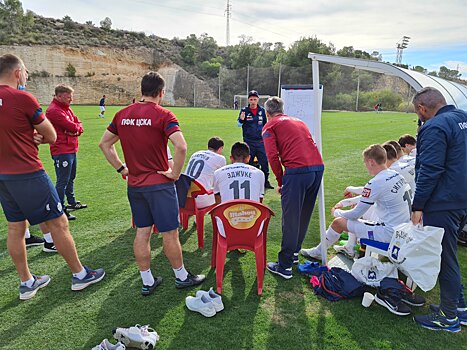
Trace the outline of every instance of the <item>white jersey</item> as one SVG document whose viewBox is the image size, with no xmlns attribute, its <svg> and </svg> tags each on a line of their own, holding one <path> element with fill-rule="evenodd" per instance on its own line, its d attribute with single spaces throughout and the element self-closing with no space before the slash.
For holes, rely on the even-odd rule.
<svg viewBox="0 0 467 350">
<path fill-rule="evenodd" d="M 402 175 L 390 169 L 385 169 L 379 173 L 364 186 L 359 203 L 353 209 L 349 210 L 336 209 L 334 212 L 334 217 L 343 217 L 349 220 L 356 220 L 360 218 L 371 210 L 374 210 L 369 219 L 384 224 L 385 230 L 392 235 L 392 228 L 396 225 L 410 221 L 411 205 L 412 200 L 410 192 L 410 187 L 405 180 Z"/>
<path fill-rule="evenodd" d="M 363 214 L 361 218 L 365 220 L 367 220 L 375 222 L 379 222 L 380 221 L 378 217 L 376 215 L 376 204 L 374 204 L 364 213 Z M 341 200 L 341 201 L 337 203 L 340 204 L 344 207 L 354 206 L 358 204 L 361 200 L 361 195 L 353 197 Z M 359 188 L 348 186 L 347 190 L 351 189 L 355 189 L 359 190 Z M 362 186 L 361 189 L 360 194 L 363 190 Z"/>
<path fill-rule="evenodd" d="M 264 173 L 258 169 L 250 165 L 241 163 L 235 163 L 233 164 L 227 165 L 215 171 L 214 176 L 214 193 L 220 195 L 222 202 L 235 199 L 248 199 L 258 201 L 264 197 L 264 184 L 265 180 Z"/>
<path fill-rule="evenodd" d="M 415 167 L 416 157 L 414 156 L 408 155 L 404 155 L 398 160 L 409 164 L 410 164 Z"/>
<path fill-rule="evenodd" d="M 185 173 L 186 174 L 194 178 L 198 181 L 208 190 L 212 190 L 214 181 L 214 172 L 218 169 L 226 165 L 226 161 L 225 157 L 209 150 L 201 151 L 195 152 L 190 158 Z M 203 208 L 215 203 L 214 195 L 205 195 L 196 197 L 196 203 L 199 208 Z"/>
<path fill-rule="evenodd" d="M 402 158 L 392 164 L 389 168 L 401 174 L 409 185 L 411 189 L 412 197 L 415 192 L 416 183 L 415 182 L 415 165 L 411 163 L 403 162 Z"/>
<path fill-rule="evenodd" d="M 409 156 L 413 157 L 415 158 L 417 153 L 417 149 L 415 148 L 410 151 Z"/>
<path fill-rule="evenodd" d="M 167 156 L 169 161 L 173 160 L 173 158 L 169 147 L 167 145 Z"/>
<path fill-rule="evenodd" d="M 376 203 L 375 214 L 386 227 L 392 228 L 402 223 L 409 222 L 411 213 L 411 201 L 410 188 L 403 176 L 391 169 L 387 169 L 380 172 L 365 185 L 362 194 L 361 202 L 372 205 Z"/>
</svg>

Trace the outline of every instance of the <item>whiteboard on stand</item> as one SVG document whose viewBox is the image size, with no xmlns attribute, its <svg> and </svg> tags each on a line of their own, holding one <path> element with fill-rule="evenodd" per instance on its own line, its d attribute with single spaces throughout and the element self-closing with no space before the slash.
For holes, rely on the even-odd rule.
<svg viewBox="0 0 467 350">
<path fill-rule="evenodd" d="M 299 118 L 305 122 L 309 129 L 315 142 L 317 141 L 320 136 L 317 128 L 321 112 L 321 108 L 323 92 L 323 86 L 320 84 L 319 95 L 320 104 L 319 107 L 319 115 L 314 115 L 314 95 L 315 91 L 312 85 L 281 85 L 281 97 L 284 102 L 284 113 L 289 116 Z"/>
</svg>

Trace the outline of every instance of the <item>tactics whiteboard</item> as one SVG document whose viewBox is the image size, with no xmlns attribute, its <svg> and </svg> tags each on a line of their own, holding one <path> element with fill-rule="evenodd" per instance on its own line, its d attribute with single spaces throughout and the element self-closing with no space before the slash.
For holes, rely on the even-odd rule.
<svg viewBox="0 0 467 350">
<path fill-rule="evenodd" d="M 319 95 L 319 99 L 320 103 L 319 108 L 319 116 L 314 116 L 314 95 L 315 91 L 312 85 L 281 85 L 281 97 L 284 102 L 284 112 L 286 115 L 298 118 L 304 121 L 307 125 L 313 138 L 315 141 L 320 137 L 316 128 L 316 122 L 314 122 L 321 114 L 321 106 L 322 102 L 323 86 L 320 84 Z"/>
</svg>

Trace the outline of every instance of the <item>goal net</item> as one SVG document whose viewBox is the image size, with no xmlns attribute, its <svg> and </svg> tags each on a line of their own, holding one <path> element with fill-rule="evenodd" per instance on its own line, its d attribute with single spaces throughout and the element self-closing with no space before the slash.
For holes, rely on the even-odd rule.
<svg viewBox="0 0 467 350">
<path fill-rule="evenodd" d="M 239 109 L 240 109 L 248 105 L 248 95 L 234 95 L 233 103 L 232 105 L 234 109 L 236 105 L 235 101 L 239 102 L 238 103 L 236 108 Z M 263 107 L 265 105 L 264 104 L 270 96 L 271 95 L 259 95 L 259 100 L 258 104 Z"/>
</svg>

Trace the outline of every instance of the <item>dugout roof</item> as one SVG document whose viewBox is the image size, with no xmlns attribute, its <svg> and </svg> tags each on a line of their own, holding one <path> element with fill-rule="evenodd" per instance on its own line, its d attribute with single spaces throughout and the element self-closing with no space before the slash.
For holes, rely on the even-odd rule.
<svg viewBox="0 0 467 350">
<path fill-rule="evenodd" d="M 415 71 L 398 67 L 391 64 L 382 62 L 360 59 L 318 54 L 313 53 L 309 53 L 308 58 L 318 61 L 343 65 L 353 67 L 357 69 L 370 71 L 399 77 L 405 81 L 413 88 L 418 91 L 425 87 L 433 87 L 439 90 L 444 96 L 448 104 L 451 104 L 460 109 L 467 110 L 467 86 L 440 78 L 428 75 Z"/>
</svg>

